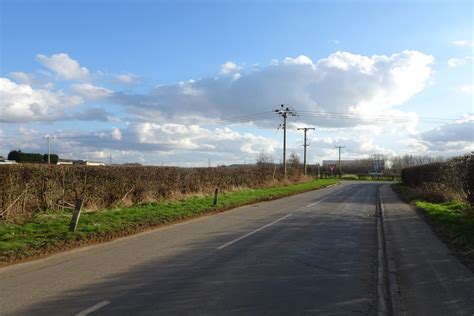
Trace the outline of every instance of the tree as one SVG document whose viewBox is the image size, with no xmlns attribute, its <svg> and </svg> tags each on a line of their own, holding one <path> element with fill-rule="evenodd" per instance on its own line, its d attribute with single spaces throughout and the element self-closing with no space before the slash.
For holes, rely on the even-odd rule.
<svg viewBox="0 0 474 316">
<path fill-rule="evenodd" d="M 299 175 L 299 173 L 301 162 L 299 155 L 295 153 L 291 153 L 289 158 L 288 161 L 288 165 L 290 174 L 294 177 L 298 177 Z"/>
<path fill-rule="evenodd" d="M 56 154 L 51 154 L 50 157 L 50 163 L 53 164 L 57 164 L 59 160 L 59 156 Z M 48 161 L 48 154 L 44 154 L 43 157 L 43 162 L 47 163 Z"/>
</svg>

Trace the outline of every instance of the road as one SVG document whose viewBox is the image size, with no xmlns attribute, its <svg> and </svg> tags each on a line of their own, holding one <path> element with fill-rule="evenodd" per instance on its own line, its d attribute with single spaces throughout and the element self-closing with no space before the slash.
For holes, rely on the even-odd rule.
<svg viewBox="0 0 474 316">
<path fill-rule="evenodd" d="M 175 224 L 104 244 L 66 252 L 43 259 L 0 269 L 0 303 L 2 315 L 155 315 L 159 314 L 200 315 L 224 315 L 233 314 L 278 315 L 322 314 L 339 315 L 377 315 L 377 231 L 375 214 L 376 194 L 379 183 L 348 182 L 338 186 L 305 193 L 282 199 L 238 208 L 222 213 Z M 463 306 L 468 311 L 472 306 Z"/>
</svg>

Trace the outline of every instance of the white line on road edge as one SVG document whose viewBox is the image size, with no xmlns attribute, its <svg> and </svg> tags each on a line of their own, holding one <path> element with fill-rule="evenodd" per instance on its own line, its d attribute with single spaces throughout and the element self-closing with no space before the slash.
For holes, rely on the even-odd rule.
<svg viewBox="0 0 474 316">
<path fill-rule="evenodd" d="M 104 301 L 98 303 L 87 309 L 80 312 L 75 315 L 77 316 L 85 316 L 107 305 L 111 302 L 109 301 L 104 300 Z"/>
<path fill-rule="evenodd" d="M 278 222 L 283 220 L 291 216 L 292 216 L 292 214 L 288 214 L 288 215 L 282 217 L 272 222 L 261 227 L 242 236 L 224 244 L 216 248 L 219 250 L 220 250 L 233 244 L 239 241 L 256 233 L 260 231 L 277 223 Z"/>
</svg>

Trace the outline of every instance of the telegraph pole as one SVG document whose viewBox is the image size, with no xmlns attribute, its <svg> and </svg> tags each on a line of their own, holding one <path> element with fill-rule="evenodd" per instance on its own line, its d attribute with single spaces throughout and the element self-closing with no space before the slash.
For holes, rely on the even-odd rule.
<svg viewBox="0 0 474 316">
<path fill-rule="evenodd" d="M 288 116 L 296 116 L 296 112 L 292 107 L 286 106 L 283 104 L 279 105 L 281 106 L 273 110 L 279 115 L 283 117 L 283 161 L 284 177 L 286 177 L 287 170 L 286 165 L 286 136 L 287 120 Z"/>
<path fill-rule="evenodd" d="M 339 172 L 339 179 L 341 176 L 341 149 L 346 147 L 344 146 L 335 146 L 335 148 L 338 148 L 339 152 L 339 156 L 338 161 L 339 161 L 338 165 L 340 166 L 338 166 Z"/>
<path fill-rule="evenodd" d="M 52 163 L 51 162 L 50 158 L 51 152 L 51 139 L 56 137 L 52 136 L 47 135 L 49 136 L 44 136 L 43 139 L 47 139 L 48 145 L 48 164 Z"/>
<path fill-rule="evenodd" d="M 307 162 L 306 157 L 307 157 L 306 153 L 307 149 L 307 146 L 309 146 L 309 144 L 307 144 L 307 131 L 310 130 L 315 130 L 315 128 L 311 128 L 306 127 L 302 128 L 298 128 L 298 130 L 303 130 L 304 132 L 304 167 L 304 175 L 307 175 Z"/>
</svg>

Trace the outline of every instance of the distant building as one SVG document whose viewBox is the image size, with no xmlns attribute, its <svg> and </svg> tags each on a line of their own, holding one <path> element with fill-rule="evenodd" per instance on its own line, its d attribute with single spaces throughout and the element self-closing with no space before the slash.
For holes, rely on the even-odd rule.
<svg viewBox="0 0 474 316">
<path fill-rule="evenodd" d="M 4 164 L 2 165 L 9 164 L 16 164 L 16 162 L 12 160 L 8 160 L 6 159 L 2 156 L 0 156 L 0 164 Z"/>
<path fill-rule="evenodd" d="M 77 160 L 73 162 L 73 164 L 78 165 L 95 166 L 105 166 L 107 165 L 103 162 L 98 162 L 86 160 Z"/>
<path fill-rule="evenodd" d="M 76 161 L 78 160 L 64 159 L 59 159 L 57 165 L 73 165 L 75 161 Z"/>
</svg>

